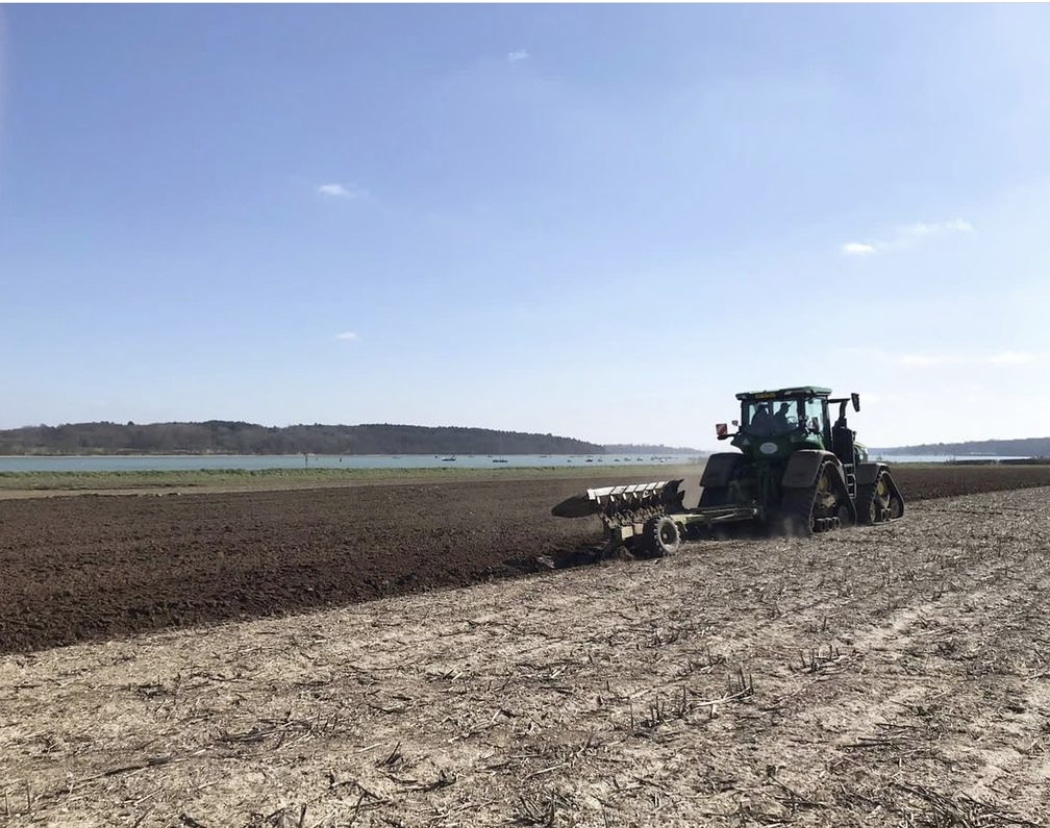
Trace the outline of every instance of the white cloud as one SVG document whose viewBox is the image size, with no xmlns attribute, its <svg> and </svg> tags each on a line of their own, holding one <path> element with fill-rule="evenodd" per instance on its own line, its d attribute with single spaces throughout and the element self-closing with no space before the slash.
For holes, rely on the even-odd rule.
<svg viewBox="0 0 1050 828">
<path fill-rule="evenodd" d="M 508 62 L 519 62 L 530 58 L 531 56 L 527 51 L 523 49 L 508 52 L 506 57 Z"/>
<path fill-rule="evenodd" d="M 345 198 L 349 199 L 362 198 L 366 196 L 367 192 L 355 185 L 345 186 L 339 183 L 329 183 L 318 186 L 317 193 L 322 196 L 333 198 Z"/>
<path fill-rule="evenodd" d="M 892 237 L 887 240 L 870 243 L 851 242 L 841 245 L 840 250 L 844 255 L 859 256 L 864 256 L 902 248 L 913 244 L 919 239 L 939 234 L 973 232 L 974 226 L 961 218 L 949 221 L 930 223 L 919 222 L 897 228 Z"/>
<path fill-rule="evenodd" d="M 898 357 L 896 361 L 899 365 L 910 367 L 936 367 L 948 365 L 991 366 L 1030 365 L 1040 361 L 1040 355 L 1027 352 L 1006 351 L 988 355 L 956 355 L 942 354 L 938 355 L 916 354 L 908 354 Z"/>
<path fill-rule="evenodd" d="M 348 331 L 337 334 L 335 337 L 336 340 L 345 341 L 357 341 L 361 338 L 359 336 L 356 332 Z"/>
</svg>

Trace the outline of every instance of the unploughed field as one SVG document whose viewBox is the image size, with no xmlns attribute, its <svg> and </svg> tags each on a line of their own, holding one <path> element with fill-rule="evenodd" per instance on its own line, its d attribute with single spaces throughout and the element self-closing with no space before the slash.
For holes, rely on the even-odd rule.
<svg viewBox="0 0 1050 828">
<path fill-rule="evenodd" d="M 1050 509 L 1050 467 L 902 467 L 896 471 L 910 508 L 902 522 L 807 539 L 739 539 L 690 543 L 672 558 L 550 570 L 537 559 L 570 563 L 597 534 L 596 522 L 551 519 L 549 506 L 581 488 L 579 477 L 173 496 L 80 496 L 0 502 L 0 824 L 129 826 L 842 825 L 984 826 L 1050 824 Z"/>
</svg>

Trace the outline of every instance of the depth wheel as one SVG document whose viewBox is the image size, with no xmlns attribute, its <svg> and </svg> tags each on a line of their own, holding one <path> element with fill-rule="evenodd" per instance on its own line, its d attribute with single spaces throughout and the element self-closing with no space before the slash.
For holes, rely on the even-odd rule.
<svg viewBox="0 0 1050 828">
<path fill-rule="evenodd" d="M 675 554 L 681 546 L 681 535 L 677 524 L 671 517 L 664 515 L 652 519 L 647 525 L 645 534 L 648 551 L 655 557 L 662 557 Z"/>
</svg>

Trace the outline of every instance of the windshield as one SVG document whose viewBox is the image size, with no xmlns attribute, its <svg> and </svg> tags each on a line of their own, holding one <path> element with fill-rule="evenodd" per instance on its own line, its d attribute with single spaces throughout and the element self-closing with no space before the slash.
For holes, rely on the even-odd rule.
<svg viewBox="0 0 1050 828">
<path fill-rule="evenodd" d="M 744 429 L 747 433 L 757 436 L 773 436 L 790 432 L 798 428 L 799 424 L 799 400 L 790 399 L 745 403 L 743 407 Z"/>
</svg>

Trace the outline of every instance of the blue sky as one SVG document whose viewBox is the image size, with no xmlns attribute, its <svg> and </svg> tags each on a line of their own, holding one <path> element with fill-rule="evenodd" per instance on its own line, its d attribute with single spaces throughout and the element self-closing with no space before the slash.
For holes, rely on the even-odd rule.
<svg viewBox="0 0 1050 828">
<path fill-rule="evenodd" d="M 0 7 L 0 343 L 7 358 L 0 374 L 0 427 L 87 421 L 240 419 L 267 424 L 388 422 L 548 432 L 602 442 L 651 442 L 714 448 L 714 423 L 736 416 L 735 391 L 812 382 L 862 394 L 863 411 L 851 421 L 870 445 L 1050 435 L 1050 140 L 1050 8 L 1042 6 L 547 6 L 41 6 Z"/>
</svg>

